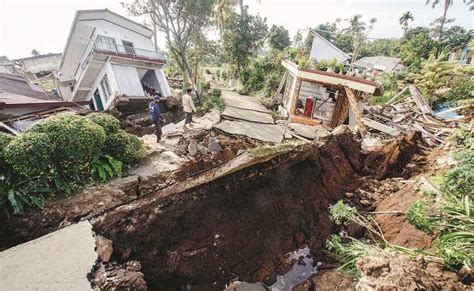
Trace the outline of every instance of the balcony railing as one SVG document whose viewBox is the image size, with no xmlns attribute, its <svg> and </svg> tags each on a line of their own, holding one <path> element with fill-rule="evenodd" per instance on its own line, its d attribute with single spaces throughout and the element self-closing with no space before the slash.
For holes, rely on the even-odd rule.
<svg viewBox="0 0 474 291">
<path fill-rule="evenodd" d="M 164 62 L 165 60 L 163 53 L 161 52 L 146 50 L 129 46 L 119 45 L 114 43 L 95 41 L 92 47 L 92 50 L 94 53 L 98 53 L 114 55 L 126 58 L 131 58 L 140 60 L 153 61 Z"/>
<path fill-rule="evenodd" d="M 96 40 L 89 42 L 81 57 L 80 62 L 76 71 L 76 77 L 86 67 L 92 55 L 96 54 L 102 54 L 124 58 L 139 60 L 144 61 L 165 63 L 165 58 L 163 53 L 161 52 L 154 51 L 137 48 L 130 46 L 119 45 L 117 44 Z"/>
</svg>

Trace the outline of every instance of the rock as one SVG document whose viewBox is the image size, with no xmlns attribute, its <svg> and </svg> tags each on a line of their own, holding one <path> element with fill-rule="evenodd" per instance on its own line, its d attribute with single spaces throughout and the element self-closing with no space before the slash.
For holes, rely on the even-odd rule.
<svg viewBox="0 0 474 291">
<path fill-rule="evenodd" d="M 190 155 L 194 157 L 194 155 L 195 157 L 198 151 L 198 144 L 196 140 L 192 139 L 191 139 L 189 144 L 188 147 L 188 151 Z"/>
<path fill-rule="evenodd" d="M 113 252 L 113 244 L 112 240 L 110 240 L 100 235 L 97 235 L 96 240 L 96 252 L 97 252 L 100 259 L 104 262 L 109 262 L 111 256 Z"/>
<path fill-rule="evenodd" d="M 208 148 L 209 152 L 213 153 L 214 152 L 218 152 L 222 150 L 222 148 L 219 143 L 219 141 L 215 138 L 211 138 L 209 141 Z"/>
<path fill-rule="evenodd" d="M 345 196 L 348 198 L 352 198 L 354 195 L 355 194 L 351 192 L 347 192 L 346 194 L 345 192 Z"/>
<path fill-rule="evenodd" d="M 371 204 L 371 202 L 370 201 L 366 199 L 362 199 L 361 201 L 360 199 L 360 204 L 364 206 L 370 206 Z"/>
<path fill-rule="evenodd" d="M 380 138 L 376 137 L 376 138 L 371 137 L 367 137 L 362 140 L 361 147 L 362 150 L 367 152 L 372 151 L 376 151 L 380 150 L 383 146 L 383 144 Z"/>
<path fill-rule="evenodd" d="M 198 152 L 203 155 L 207 153 L 208 151 L 206 147 L 201 145 L 198 145 Z"/>
</svg>

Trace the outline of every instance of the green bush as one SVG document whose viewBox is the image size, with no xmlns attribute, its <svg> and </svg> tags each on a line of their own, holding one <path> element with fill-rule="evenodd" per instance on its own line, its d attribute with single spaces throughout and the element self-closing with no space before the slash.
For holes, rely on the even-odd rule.
<svg viewBox="0 0 474 291">
<path fill-rule="evenodd" d="M 52 153 L 54 148 L 50 138 L 46 133 L 27 132 L 13 139 L 4 150 L 3 155 L 7 163 L 11 165 L 15 171 L 24 176 L 29 177 L 44 174 L 48 172 L 52 163 Z"/>
<path fill-rule="evenodd" d="M 452 101 L 472 98 L 474 95 L 474 80 L 472 77 L 465 75 L 467 76 L 461 76 L 454 78 L 451 89 L 446 98 L 448 101 Z"/>
<path fill-rule="evenodd" d="M 106 135 L 102 127 L 86 117 L 70 114 L 66 115 L 60 115 L 48 118 L 41 122 L 34 125 L 29 132 L 42 133 L 48 134 L 55 148 L 53 159 L 56 169 L 59 175 L 65 180 L 72 178 L 79 180 L 82 175 L 87 172 L 87 168 L 92 158 L 100 152 L 104 144 Z"/>
<path fill-rule="evenodd" d="M 468 149 L 457 154 L 456 158 L 460 163 L 454 168 L 447 173 L 446 178 L 442 186 L 442 190 L 458 197 L 462 197 L 464 195 L 468 195 L 472 199 L 474 199 L 474 150 Z"/>
<path fill-rule="evenodd" d="M 125 164 L 134 164 L 138 162 L 145 157 L 146 150 L 143 144 L 139 138 L 133 135 L 129 134 L 122 130 L 120 130 L 116 133 L 108 136 L 105 142 L 104 150 L 105 154 L 109 155 L 121 161 Z"/>
<path fill-rule="evenodd" d="M 14 136 L 1 132 L 0 133 L 0 154 L 4 148 L 14 139 Z"/>
<path fill-rule="evenodd" d="M 117 133 L 120 128 L 120 124 L 119 120 L 111 115 L 102 113 L 94 113 L 87 115 L 87 119 L 88 118 L 97 124 L 103 127 L 104 130 L 107 135 Z"/>
</svg>

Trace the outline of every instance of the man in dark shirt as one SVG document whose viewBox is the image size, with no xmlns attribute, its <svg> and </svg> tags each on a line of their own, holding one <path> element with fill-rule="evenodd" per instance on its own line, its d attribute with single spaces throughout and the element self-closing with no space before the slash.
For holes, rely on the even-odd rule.
<svg viewBox="0 0 474 291">
<path fill-rule="evenodd" d="M 159 104 L 161 95 L 159 93 L 154 97 L 154 101 L 152 101 L 149 105 L 150 113 L 152 121 L 155 125 L 156 126 L 156 130 L 157 142 L 160 142 L 162 133 L 162 124 L 164 120 L 161 114 Z"/>
</svg>

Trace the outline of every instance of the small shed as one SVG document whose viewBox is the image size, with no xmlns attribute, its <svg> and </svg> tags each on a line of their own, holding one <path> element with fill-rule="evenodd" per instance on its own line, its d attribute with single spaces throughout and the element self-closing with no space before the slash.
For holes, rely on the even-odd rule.
<svg viewBox="0 0 474 291">
<path fill-rule="evenodd" d="M 339 125 L 346 123 L 350 118 L 353 125 L 358 124 L 363 127 L 360 107 L 362 103 L 362 96 L 365 95 L 371 96 L 376 92 L 377 86 L 375 82 L 359 78 L 336 73 L 329 72 L 311 69 L 301 69 L 294 63 L 287 59 L 282 61 L 282 65 L 287 69 L 277 91 L 281 98 L 282 108 L 291 122 L 312 125 L 321 124 L 329 128 L 333 128 Z"/>
</svg>

